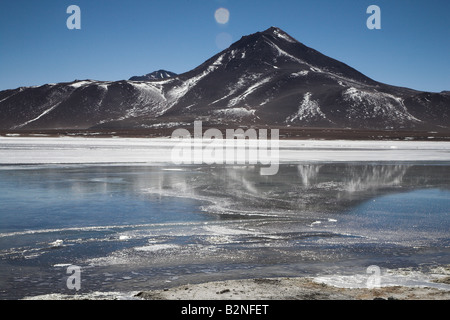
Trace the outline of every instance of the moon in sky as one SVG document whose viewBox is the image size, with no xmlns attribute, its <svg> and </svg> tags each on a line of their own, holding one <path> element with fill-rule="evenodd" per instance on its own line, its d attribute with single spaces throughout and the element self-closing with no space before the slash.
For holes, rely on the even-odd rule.
<svg viewBox="0 0 450 320">
<path fill-rule="evenodd" d="M 228 9 L 224 8 L 220 8 L 215 11 L 215 15 L 214 15 L 217 22 L 217 23 L 221 24 L 225 24 L 228 23 L 230 15 L 230 13 Z"/>
</svg>

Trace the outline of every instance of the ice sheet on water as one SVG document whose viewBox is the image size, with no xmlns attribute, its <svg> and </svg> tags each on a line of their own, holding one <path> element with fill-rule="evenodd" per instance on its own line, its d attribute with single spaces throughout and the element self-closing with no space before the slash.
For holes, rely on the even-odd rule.
<svg viewBox="0 0 450 320">
<path fill-rule="evenodd" d="M 134 292 L 96 292 L 77 294 L 64 294 L 56 293 L 41 295 L 25 297 L 24 300 L 140 300 L 139 298 L 135 297 L 138 291 Z"/>
<path fill-rule="evenodd" d="M 155 252 L 165 250 L 171 250 L 180 248 L 180 246 L 179 245 L 169 244 L 152 244 L 148 245 L 139 247 L 134 247 L 133 249 L 137 251 L 151 252 Z"/>
<path fill-rule="evenodd" d="M 153 164 L 173 163 L 170 150 L 179 144 L 178 140 L 166 138 L 155 138 L 151 139 L 139 138 L 118 138 L 114 139 L 104 138 L 87 138 L 75 137 L 47 138 L 0 137 L 0 146 L 2 150 L 0 157 L 0 164 L 83 164 L 138 163 Z M 280 140 L 279 145 L 279 162 L 284 163 L 296 163 L 310 161 L 342 162 L 347 161 L 450 161 L 450 142 L 426 141 L 346 141 L 336 140 L 332 141 L 320 140 Z M 217 143 L 225 143 L 224 140 Z"/>
<path fill-rule="evenodd" d="M 433 282 L 443 276 L 441 275 L 435 275 L 418 271 L 401 272 L 401 269 L 397 270 L 386 270 L 380 269 L 379 281 L 375 286 L 382 287 L 402 286 L 409 287 L 429 287 L 444 290 L 450 290 L 450 285 L 443 283 Z M 373 274 L 367 273 L 368 274 L 360 273 L 361 274 L 347 275 L 327 275 L 315 277 L 314 281 L 318 283 L 325 283 L 325 284 L 341 288 L 371 288 L 375 287 L 372 281 Z"/>
</svg>

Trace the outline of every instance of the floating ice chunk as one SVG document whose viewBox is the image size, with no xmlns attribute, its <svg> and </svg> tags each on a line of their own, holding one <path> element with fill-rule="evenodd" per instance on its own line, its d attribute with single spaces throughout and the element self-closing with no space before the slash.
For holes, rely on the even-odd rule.
<svg viewBox="0 0 450 320">
<path fill-rule="evenodd" d="M 54 264 L 53 267 L 58 268 L 62 268 L 71 266 L 73 264 L 64 263 L 62 264 Z"/>
<path fill-rule="evenodd" d="M 411 271 L 401 274 L 402 270 L 400 269 L 389 270 L 384 270 L 380 276 L 380 287 L 391 287 L 395 286 L 414 287 L 425 287 L 434 288 L 442 290 L 448 290 L 450 286 L 445 284 L 433 282 L 437 276 L 417 271 Z M 370 276 L 366 273 L 359 273 L 361 274 L 347 275 L 339 275 L 341 274 L 319 276 L 314 278 L 313 281 L 317 283 L 321 283 L 340 288 L 368 288 L 368 283 Z"/>
<path fill-rule="evenodd" d="M 48 244 L 52 247 L 59 247 L 63 245 L 63 240 L 57 240 Z"/>
<path fill-rule="evenodd" d="M 180 247 L 179 245 L 169 244 L 153 244 L 151 245 L 139 247 L 135 247 L 134 250 L 139 251 L 150 252 L 154 252 L 162 250 L 165 250 L 176 249 Z"/>
<path fill-rule="evenodd" d="M 241 235 L 254 234 L 258 234 L 259 232 L 247 230 L 242 230 L 233 228 L 229 228 L 225 226 L 219 226 L 215 225 L 217 226 L 206 226 L 204 229 L 209 232 L 210 232 L 215 235 Z"/>
</svg>

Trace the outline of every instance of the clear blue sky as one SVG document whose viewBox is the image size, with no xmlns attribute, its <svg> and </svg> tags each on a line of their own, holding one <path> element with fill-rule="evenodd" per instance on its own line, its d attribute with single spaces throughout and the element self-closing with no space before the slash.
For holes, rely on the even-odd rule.
<svg viewBox="0 0 450 320">
<path fill-rule="evenodd" d="M 242 36 L 264 30 L 271 26 L 279 27 L 301 42 L 329 56 L 344 62 L 377 81 L 420 90 L 433 91 L 450 90 L 450 0 L 444 0 L 314 0 L 128 0 L 0 0 L 0 90 L 49 83 L 72 81 L 76 79 L 120 80 L 162 69 L 180 73 L 185 72 L 197 66 L 221 50 L 216 43 L 217 34 L 228 33 L 235 42 Z M 66 26 L 67 15 L 66 10 L 71 3 L 81 7 L 81 30 L 69 30 Z M 366 26 L 367 15 L 366 10 L 371 3 L 381 7 L 381 30 L 369 30 Z M 230 18 L 227 24 L 218 24 L 214 17 L 215 10 L 221 7 L 229 9 Z"/>
</svg>

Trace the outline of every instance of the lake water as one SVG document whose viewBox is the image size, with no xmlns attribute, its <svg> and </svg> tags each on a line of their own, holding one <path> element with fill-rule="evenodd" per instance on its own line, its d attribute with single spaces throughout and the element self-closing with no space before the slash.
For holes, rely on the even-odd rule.
<svg viewBox="0 0 450 320">
<path fill-rule="evenodd" d="M 126 292 L 153 289 L 206 281 L 243 278 L 363 273 L 370 264 L 385 268 L 418 267 L 423 268 L 450 264 L 450 162 L 377 162 L 328 163 L 306 162 L 298 164 L 282 164 L 275 176 L 260 176 L 258 167 L 242 166 L 96 165 L 0 165 L 0 299 L 12 299 L 51 293 L 75 294 L 66 287 L 68 265 L 81 266 L 81 292 Z"/>
</svg>

